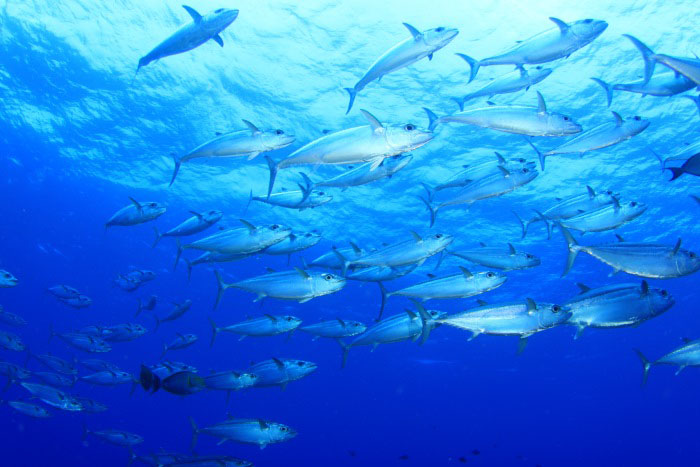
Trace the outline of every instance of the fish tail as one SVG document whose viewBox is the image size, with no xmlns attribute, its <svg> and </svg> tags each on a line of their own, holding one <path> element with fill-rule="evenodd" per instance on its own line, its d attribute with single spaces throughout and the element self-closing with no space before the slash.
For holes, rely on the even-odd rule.
<svg viewBox="0 0 700 467">
<path fill-rule="evenodd" d="M 530 139 L 526 137 L 525 139 L 532 148 L 537 153 L 540 164 L 541 170 L 544 171 L 545 167 L 545 162 L 546 154 L 544 154 L 534 145 Z"/>
<path fill-rule="evenodd" d="M 160 356 L 160 359 L 163 359 L 167 352 L 168 351 L 168 347 L 166 343 L 164 343 L 163 346 L 163 350 Z"/>
<path fill-rule="evenodd" d="M 568 230 L 564 227 L 561 224 L 557 223 L 559 228 L 564 236 L 567 243 L 568 251 L 567 262 L 562 277 L 564 277 L 570 270 L 574 262 L 579 251 L 578 244 L 574 238 Z"/>
<path fill-rule="evenodd" d="M 530 221 L 525 221 L 520 217 L 516 211 L 512 210 L 511 212 L 512 212 L 519 222 L 521 227 L 521 230 L 522 234 L 521 239 L 523 239 L 526 237 L 528 228 L 530 223 Z"/>
<path fill-rule="evenodd" d="M 210 316 L 208 319 L 210 324 L 212 328 L 212 335 L 210 343 L 210 347 L 213 347 L 215 340 L 216 337 L 220 329 L 216 326 L 216 324 Z"/>
<path fill-rule="evenodd" d="M 137 310 L 134 316 L 137 317 L 141 313 L 143 308 L 142 305 L 142 300 L 140 299 L 138 299 L 138 305 Z"/>
<path fill-rule="evenodd" d="M 462 111 L 464 110 L 464 105 L 467 99 L 467 97 L 463 97 L 465 98 L 451 98 L 451 100 L 455 102 L 458 106 L 461 112 Z"/>
<path fill-rule="evenodd" d="M 177 252 L 173 268 L 174 271 L 176 269 L 183 250 L 184 249 L 179 240 L 180 239 L 176 239 Z"/>
<path fill-rule="evenodd" d="M 249 193 L 248 201 L 247 202 L 244 211 L 243 215 L 246 215 L 250 205 L 253 200 L 253 193 L 252 188 Z"/>
<path fill-rule="evenodd" d="M 172 186 L 179 171 L 182 162 L 181 161 L 175 154 L 172 155 L 175 165 L 171 180 L 168 186 Z"/>
<path fill-rule="evenodd" d="M 342 358 L 341 369 L 345 367 L 347 360 L 350 348 L 350 345 L 347 344 L 340 339 L 341 338 L 335 338 L 336 342 L 341 346 L 343 353 Z"/>
<path fill-rule="evenodd" d="M 480 68 L 480 64 L 478 60 L 476 60 L 469 56 L 465 54 L 459 53 L 454 54 L 466 61 L 470 68 L 470 74 L 469 83 L 473 81 L 477 74 Z"/>
<path fill-rule="evenodd" d="M 423 201 L 430 213 L 430 227 L 434 226 L 439 206 L 433 206 L 430 202 L 430 201 L 424 198 L 419 196 L 419 198 Z"/>
<path fill-rule="evenodd" d="M 541 212 L 537 210 L 534 210 L 540 220 L 544 222 L 546 226 L 548 234 L 548 240 L 552 239 L 551 238 L 552 231 L 552 227 L 549 219 Z"/>
<path fill-rule="evenodd" d="M 272 158 L 266 155 L 265 158 L 267 162 L 270 171 L 268 189 L 267 196 L 267 200 L 270 197 L 278 170 L 277 164 L 272 160 Z"/>
<path fill-rule="evenodd" d="M 194 452 L 197 441 L 198 433 L 199 435 L 199 430 L 193 418 L 189 416 L 189 420 L 192 428 L 192 435 L 190 448 L 192 452 Z"/>
<path fill-rule="evenodd" d="M 682 96 L 684 97 L 688 99 L 689 99 L 695 103 L 698 109 L 699 114 L 700 112 L 700 95 L 696 96 Z"/>
<path fill-rule="evenodd" d="M 628 38 L 639 51 L 641 54 L 644 61 L 645 68 L 644 73 L 644 83 L 648 82 L 653 74 L 656 62 L 652 57 L 654 53 L 651 49 L 639 40 L 633 36 L 626 34 L 622 35 Z"/>
<path fill-rule="evenodd" d="M 427 195 L 427 199 L 431 202 L 432 202 L 434 197 L 435 191 L 435 189 L 431 187 L 427 184 L 423 182 L 421 182 L 421 184 L 425 190 Z"/>
<path fill-rule="evenodd" d="M 683 169 L 680 167 L 669 167 L 664 169 L 672 172 L 672 178 L 668 181 L 673 181 L 681 176 L 685 173 Z"/>
<path fill-rule="evenodd" d="M 313 184 L 309 178 L 305 173 L 301 172 L 300 171 L 300 175 L 304 178 L 305 185 L 299 184 L 298 185 L 302 193 L 302 198 L 296 206 L 302 206 L 305 201 L 309 198 L 313 189 Z"/>
<path fill-rule="evenodd" d="M 132 448 L 133 447 L 129 447 L 129 460 L 127 466 L 128 467 L 130 467 L 133 463 L 136 460 L 137 456 L 134 452 Z"/>
<path fill-rule="evenodd" d="M 648 375 L 652 364 L 642 353 L 639 349 L 634 349 L 641 362 L 643 369 L 643 374 L 641 386 L 645 385 L 648 379 Z"/>
<path fill-rule="evenodd" d="M 608 83 L 607 83 L 601 79 L 597 78 L 593 77 L 595 78 L 589 78 L 600 85 L 604 90 L 606 94 L 607 102 L 608 109 L 611 105 L 612 100 L 613 96 L 613 86 Z"/>
<path fill-rule="evenodd" d="M 426 113 L 429 120 L 429 130 L 432 131 L 434 130 L 438 123 L 440 123 L 440 118 L 433 112 L 429 109 L 425 107 L 423 109 Z"/>
<path fill-rule="evenodd" d="M 419 315 L 421 322 L 421 338 L 420 345 L 423 345 L 427 340 L 429 336 L 432 329 L 431 319 L 429 315 L 422 304 L 418 300 L 412 299 L 411 300 L 419 313 Z"/>
<path fill-rule="evenodd" d="M 214 309 L 217 308 L 221 300 L 226 289 L 230 287 L 230 284 L 226 284 L 223 279 L 219 271 L 215 269 L 215 274 L 217 281 L 218 288 L 216 300 L 214 305 Z"/>
<path fill-rule="evenodd" d="M 688 195 L 692 198 L 699 204 L 700 204 L 700 197 L 690 194 L 692 195 Z"/>
<path fill-rule="evenodd" d="M 350 264 L 350 263 L 335 246 L 332 248 L 334 253 L 341 263 L 342 264 L 341 268 L 342 270 L 341 272 L 342 276 L 345 276 L 347 272 L 347 269 Z"/>
<path fill-rule="evenodd" d="M 381 302 L 379 314 L 375 321 L 380 321 L 387 301 L 391 294 L 387 292 L 387 291 L 382 282 L 378 281 L 377 283 L 379 287 L 381 294 Z"/>
<path fill-rule="evenodd" d="M 153 227 L 153 229 L 155 233 L 155 239 L 152 245 L 152 248 L 155 248 L 162 236 L 159 232 L 157 228 L 158 227 Z"/>
<path fill-rule="evenodd" d="M 348 92 L 349 96 L 349 103 L 346 111 L 346 115 L 348 114 L 352 107 L 357 94 L 357 90 L 354 88 L 343 88 Z"/>
<path fill-rule="evenodd" d="M 186 258 L 184 258 L 187 268 L 187 278 L 189 283 L 191 279 L 192 270 L 193 266 L 191 262 Z"/>
<path fill-rule="evenodd" d="M 649 146 L 648 145 L 646 149 L 650 152 L 656 157 L 659 162 L 661 166 L 661 169 L 662 173 L 665 169 L 665 166 L 666 162 L 660 155 Z"/>
</svg>

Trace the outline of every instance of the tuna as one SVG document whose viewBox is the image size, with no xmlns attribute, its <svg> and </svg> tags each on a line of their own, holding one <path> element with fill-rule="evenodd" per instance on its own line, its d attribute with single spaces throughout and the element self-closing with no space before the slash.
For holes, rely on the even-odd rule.
<svg viewBox="0 0 700 467">
<path fill-rule="evenodd" d="M 291 439 L 297 435 L 296 431 L 285 425 L 279 423 L 258 419 L 230 418 L 223 422 L 204 428 L 199 429 L 191 417 L 190 421 L 193 431 L 191 447 L 193 451 L 197 441 L 198 434 L 205 434 L 216 437 L 221 438 L 220 444 L 226 441 L 232 441 L 241 443 L 258 445 L 263 450 L 268 444 L 283 442 Z"/>
<path fill-rule="evenodd" d="M 283 359 L 272 358 L 272 359 L 253 364 L 245 372 L 257 375 L 254 386 L 259 387 L 279 386 L 283 391 L 289 382 L 296 381 L 309 375 L 317 369 L 317 365 L 315 363 L 301 360 Z"/>
<path fill-rule="evenodd" d="M 190 211 L 190 213 L 194 215 L 175 227 L 161 234 L 154 226 L 155 236 L 155 240 L 152 247 L 156 246 L 162 237 L 177 237 L 193 235 L 202 232 L 218 222 L 222 218 L 223 214 L 221 211 L 212 210 L 201 213 Z"/>
<path fill-rule="evenodd" d="M 139 202 L 130 197 L 132 204 L 125 207 L 116 212 L 107 222 L 105 225 L 107 228 L 113 226 L 131 226 L 151 221 L 159 217 L 165 213 L 166 207 L 156 202 Z"/>
<path fill-rule="evenodd" d="M 455 251 L 451 249 L 448 253 L 476 264 L 486 267 L 500 269 L 506 271 L 532 268 L 540 265 L 541 261 L 538 257 L 529 253 L 522 252 L 518 252 L 513 245 L 509 243 L 507 249 L 496 247 L 489 247 L 485 244 L 481 242 L 481 247 L 476 249 Z"/>
<path fill-rule="evenodd" d="M 519 64 L 516 70 L 493 80 L 489 84 L 478 90 L 468 94 L 460 99 L 454 99 L 459 106 L 462 112 L 464 109 L 464 103 L 475 98 L 484 97 L 491 98 L 496 95 L 516 92 L 524 89 L 527 90 L 532 86 L 542 81 L 551 74 L 552 69 L 539 66 L 527 70 Z M 469 58 L 463 54 L 456 54 L 469 63 Z"/>
<path fill-rule="evenodd" d="M 227 332 L 241 335 L 239 341 L 248 336 L 259 337 L 271 336 L 289 332 L 290 336 L 298 327 L 302 321 L 294 316 L 275 316 L 266 314 L 258 318 L 252 318 L 242 322 L 223 327 L 217 327 L 216 323 L 210 318 L 209 319 L 212 329 L 211 347 L 213 345 L 216 337 L 219 332 Z"/>
</svg>

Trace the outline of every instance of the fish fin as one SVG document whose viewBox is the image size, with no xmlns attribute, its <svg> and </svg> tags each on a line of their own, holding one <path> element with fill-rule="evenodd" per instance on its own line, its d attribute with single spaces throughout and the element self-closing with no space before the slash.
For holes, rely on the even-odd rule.
<svg viewBox="0 0 700 467">
<path fill-rule="evenodd" d="M 283 362 L 280 359 L 273 357 L 270 359 L 274 362 L 278 369 L 283 370 L 284 370 L 285 367 Z"/>
<path fill-rule="evenodd" d="M 411 25 L 407 23 L 402 23 L 408 30 L 409 32 L 416 41 L 420 40 L 422 37 L 422 33 L 417 29 Z"/>
<path fill-rule="evenodd" d="M 179 171 L 181 166 L 182 161 L 174 154 L 172 155 L 175 165 L 169 186 L 172 186 Z"/>
<path fill-rule="evenodd" d="M 679 238 L 676 243 L 672 251 L 672 255 L 676 255 L 680 249 L 682 243 L 682 239 L 680 238 Z"/>
<path fill-rule="evenodd" d="M 681 338 L 681 340 L 685 343 L 683 344 L 687 344 L 693 341 L 692 340 L 692 339 L 685 337 Z"/>
<path fill-rule="evenodd" d="M 464 276 L 466 277 L 464 278 L 469 278 L 473 277 L 473 275 L 466 267 L 460 266 L 459 267 L 459 268 Z"/>
<path fill-rule="evenodd" d="M 413 320 L 418 319 L 418 315 L 412 311 L 408 309 L 405 310 L 405 311 L 408 315 L 411 320 Z"/>
<path fill-rule="evenodd" d="M 538 113 L 541 115 L 546 114 L 546 111 L 547 112 L 545 99 L 539 91 L 537 91 L 538 103 Z"/>
<path fill-rule="evenodd" d="M 129 199 L 135 206 L 139 211 L 142 211 L 142 205 L 132 197 L 128 197 Z"/>
<path fill-rule="evenodd" d="M 438 206 L 434 206 L 426 199 L 421 196 L 417 197 L 422 200 L 426 206 L 430 213 L 430 227 L 434 227 L 433 226 L 436 220 L 437 213 L 439 209 L 439 204 Z"/>
<path fill-rule="evenodd" d="M 309 280 L 311 277 L 307 272 L 297 267 L 293 268 L 305 279 Z"/>
<path fill-rule="evenodd" d="M 613 204 L 614 212 L 617 213 L 619 212 L 621 208 L 618 198 L 614 197 L 611 199 L 613 200 Z"/>
<path fill-rule="evenodd" d="M 511 176 L 511 174 L 509 170 L 508 170 L 504 167 L 499 165 L 497 167 L 502 174 L 503 174 L 504 178 L 507 178 Z"/>
<path fill-rule="evenodd" d="M 499 164 L 503 165 L 507 163 L 507 162 L 503 156 L 498 152 L 495 152 L 495 154 L 497 158 Z"/>
<path fill-rule="evenodd" d="M 380 321 L 387 301 L 388 299 L 391 295 L 390 292 L 389 294 L 381 281 L 377 281 L 377 283 L 379 287 L 381 295 L 381 301 L 379 314 L 375 321 Z"/>
<path fill-rule="evenodd" d="M 384 160 L 384 157 L 380 157 L 377 157 L 371 160 L 371 163 L 369 171 L 372 172 L 382 164 Z"/>
<path fill-rule="evenodd" d="M 348 354 L 351 347 L 340 339 L 341 338 L 335 338 L 336 342 L 340 345 L 343 352 L 342 357 L 341 369 L 345 367 L 347 360 Z"/>
<path fill-rule="evenodd" d="M 431 317 L 422 304 L 416 300 L 411 300 L 416 308 L 419 314 L 421 321 L 421 335 L 420 333 L 421 340 L 419 345 L 423 345 L 427 340 L 429 336 L 432 329 Z"/>
<path fill-rule="evenodd" d="M 584 284 L 579 282 L 580 283 L 576 283 L 576 284 L 579 288 L 581 292 L 579 293 L 585 293 L 591 290 L 591 287 L 589 287 Z"/>
<path fill-rule="evenodd" d="M 514 255 L 516 255 L 517 252 L 514 246 L 510 243 L 508 243 L 509 248 L 509 252 L 511 256 Z"/>
<path fill-rule="evenodd" d="M 481 331 L 477 330 L 472 330 L 472 334 L 471 335 L 467 340 L 467 341 L 471 341 L 477 337 L 477 336 L 481 334 Z"/>
<path fill-rule="evenodd" d="M 455 102 L 458 106 L 460 111 L 463 111 L 465 102 L 468 100 L 469 96 L 466 96 L 462 98 L 451 98 L 451 100 Z"/>
<path fill-rule="evenodd" d="M 311 299 L 315 297 L 307 297 L 309 298 L 304 298 L 298 301 L 298 303 L 302 304 L 307 302 L 311 300 Z"/>
<path fill-rule="evenodd" d="M 422 237 L 417 233 L 415 231 L 411 230 L 410 232 L 417 244 L 418 243 L 422 243 L 423 241 Z"/>
<path fill-rule="evenodd" d="M 212 37 L 212 38 L 220 47 L 224 47 L 224 43 L 223 40 L 219 34 L 217 34 Z"/>
<path fill-rule="evenodd" d="M 357 255 L 361 255 L 362 253 L 362 251 L 357 244 L 353 242 L 349 242 L 349 243 L 353 250 Z"/>
<path fill-rule="evenodd" d="M 429 55 L 427 56 L 430 62 L 433 58 L 433 53 L 429 53 L 431 54 L 427 54 Z"/>
<path fill-rule="evenodd" d="M 608 109 L 611 105 L 611 104 L 613 97 L 613 88 L 612 86 L 601 79 L 593 77 L 594 78 L 589 78 L 601 86 L 605 92 L 606 93 L 607 105 Z"/>
<path fill-rule="evenodd" d="M 521 226 L 521 230 L 522 234 L 521 239 L 524 239 L 527 233 L 527 229 L 528 229 L 530 223 L 525 221 L 518 215 L 516 211 L 512 210 L 511 211 L 515 216 L 519 222 Z M 484 244 L 482 244 L 482 246 L 487 246 Z"/>
<path fill-rule="evenodd" d="M 434 130 L 439 122 L 440 124 L 440 119 L 436 114 L 426 107 L 423 107 L 423 109 L 426 113 L 429 120 L 429 125 L 428 127 L 430 131 L 434 131 Z"/>
<path fill-rule="evenodd" d="M 216 301 L 215 300 L 214 309 L 217 308 L 225 292 L 231 285 L 224 282 L 220 272 L 218 270 L 214 270 L 217 281 L 217 285 L 218 285 Z"/>
<path fill-rule="evenodd" d="M 692 195 L 688 195 L 693 199 L 699 204 L 700 204 L 700 197 L 690 194 Z"/>
<path fill-rule="evenodd" d="M 570 27 L 568 24 L 561 20 L 555 17 L 549 17 L 550 20 L 557 25 L 557 26 L 560 30 L 562 35 L 564 35 L 569 31 Z"/>
<path fill-rule="evenodd" d="M 261 450 L 265 449 L 267 445 L 267 443 L 261 443 L 259 444 L 260 450 Z"/>
<path fill-rule="evenodd" d="M 215 339 L 217 335 L 220 330 L 216 325 L 216 324 L 211 317 L 208 317 L 208 319 L 212 329 L 212 337 L 210 343 L 210 347 L 213 347 L 215 340 Z"/>
<path fill-rule="evenodd" d="M 623 124 L 623 120 L 621 116 L 616 112 L 615 111 L 611 111 L 615 120 L 616 126 L 619 127 Z"/>
<path fill-rule="evenodd" d="M 648 295 L 649 293 L 649 285 L 647 281 L 645 280 L 643 280 L 641 284 L 641 295 L 644 296 Z"/>
<path fill-rule="evenodd" d="M 576 332 L 574 336 L 574 340 L 576 340 L 580 338 L 583 333 L 585 329 L 585 325 L 581 324 L 580 323 L 577 327 Z"/>
<path fill-rule="evenodd" d="M 593 188 L 587 185 L 586 187 L 588 192 L 589 198 L 590 199 L 594 199 L 596 195 L 596 194 Z"/>
<path fill-rule="evenodd" d="M 250 161 L 257 157 L 260 153 L 261 152 L 252 152 L 250 153 L 249 153 L 246 160 Z"/>
<path fill-rule="evenodd" d="M 465 54 L 459 53 L 454 54 L 466 61 L 470 68 L 470 77 L 468 83 L 472 82 L 476 76 L 479 70 L 480 66 L 480 62 Z"/>
<path fill-rule="evenodd" d="M 620 235 L 616 233 L 615 235 L 618 241 L 619 242 L 623 242 L 625 241 L 623 237 Z"/>
<path fill-rule="evenodd" d="M 341 273 L 344 277 L 346 275 L 348 266 L 350 265 L 350 262 L 346 260 L 346 259 L 335 246 L 332 249 L 334 253 L 341 263 L 342 264 Z"/>
<path fill-rule="evenodd" d="M 369 123 L 371 128 L 375 133 L 384 131 L 384 127 L 378 119 L 365 109 L 361 109 L 360 111 L 365 118 Z"/>
<path fill-rule="evenodd" d="M 153 227 L 153 229 L 155 233 L 155 239 L 152 245 L 152 248 L 155 248 L 162 236 L 156 227 Z"/>
<path fill-rule="evenodd" d="M 682 366 L 679 366 L 678 370 L 673 374 L 676 376 L 678 376 L 681 372 L 686 366 L 687 365 L 681 365 Z"/>
<path fill-rule="evenodd" d="M 182 5 L 182 6 L 188 13 L 192 18 L 195 23 L 197 23 L 201 22 L 202 18 L 201 14 L 200 14 L 194 9 L 193 8 L 186 5 Z"/>
<path fill-rule="evenodd" d="M 642 55 L 644 62 L 644 83 L 648 82 L 653 74 L 656 62 L 652 57 L 654 53 L 651 49 L 635 37 L 627 34 L 623 34 L 623 36 L 630 40 L 633 44 L 639 51 Z"/>
<path fill-rule="evenodd" d="M 655 151 L 650 147 L 648 146 L 645 148 L 650 152 L 656 157 L 659 162 L 661 166 L 661 171 L 663 172 L 665 168 L 665 162 L 661 156 Z M 687 97 L 689 96 L 685 96 L 683 97 Z"/>
<path fill-rule="evenodd" d="M 636 353 L 640 360 L 643 367 L 643 374 L 641 386 L 645 386 L 648 379 L 648 375 L 651 367 L 653 363 L 648 360 L 642 353 L 639 349 L 634 349 Z"/>
<path fill-rule="evenodd" d="M 556 225 L 557 224 L 565 239 L 567 244 L 568 250 L 567 262 L 562 276 L 563 277 L 568 273 L 573 265 L 577 255 L 580 250 L 578 244 L 574 238 L 568 230 L 559 223 L 557 221 Z"/>
<path fill-rule="evenodd" d="M 668 170 L 672 172 L 672 178 L 668 181 L 672 181 L 678 178 L 685 173 L 682 167 L 668 167 L 664 170 Z"/>
<path fill-rule="evenodd" d="M 532 314 L 537 311 L 537 306 L 535 302 L 532 298 L 526 298 L 526 301 L 528 314 Z"/>
<path fill-rule="evenodd" d="M 524 335 L 519 338 L 518 344 L 517 355 L 521 355 L 524 351 L 527 345 L 528 339 L 528 335 Z"/>
<path fill-rule="evenodd" d="M 256 231 L 256 226 L 249 222 L 243 219 L 239 219 L 239 223 L 240 222 L 252 233 Z"/>
<path fill-rule="evenodd" d="M 533 149 L 536 153 L 538 157 L 540 164 L 541 170 L 544 171 L 545 167 L 545 159 L 547 155 L 541 152 L 532 142 L 530 138 L 525 137 L 525 139 L 528 143 Z"/>
<path fill-rule="evenodd" d="M 269 200 L 274 184 L 275 180 L 278 170 L 277 165 L 272 159 L 272 158 L 266 155 L 265 158 L 268 164 L 269 169 L 270 173 L 268 187 L 267 199 Z"/>
<path fill-rule="evenodd" d="M 357 94 L 357 90 L 354 88 L 344 88 L 348 93 L 350 97 L 348 106 L 346 111 L 346 115 L 348 114 L 352 107 Z"/>
</svg>

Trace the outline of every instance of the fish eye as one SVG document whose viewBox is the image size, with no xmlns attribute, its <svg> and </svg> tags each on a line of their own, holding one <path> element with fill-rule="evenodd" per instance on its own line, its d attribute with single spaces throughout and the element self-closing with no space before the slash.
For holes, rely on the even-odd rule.
<svg viewBox="0 0 700 467">
<path fill-rule="evenodd" d="M 534 257 L 534 256 L 530 254 L 526 254 L 526 258 L 529 259 L 533 259 Z"/>
<path fill-rule="evenodd" d="M 275 230 L 279 228 L 280 227 L 276 224 L 273 224 L 270 228 L 271 230 Z"/>
<path fill-rule="evenodd" d="M 287 428 L 283 426 L 280 428 L 280 431 L 285 432 L 287 431 Z"/>
<path fill-rule="evenodd" d="M 323 196 L 326 194 L 323 192 L 318 192 L 318 195 Z"/>
<path fill-rule="evenodd" d="M 633 120 L 640 121 L 641 119 L 641 117 L 637 116 L 632 117 L 635 119 Z"/>
<path fill-rule="evenodd" d="M 632 201 L 634 202 L 630 202 L 630 206 L 633 207 L 637 206 L 637 202 Z"/>
<path fill-rule="evenodd" d="M 492 272 L 488 272 L 486 275 L 486 277 L 491 278 L 495 276 L 496 275 Z"/>
<path fill-rule="evenodd" d="M 416 127 L 412 124 L 408 124 L 404 126 L 404 129 L 407 131 L 411 131 L 415 130 Z"/>
<path fill-rule="evenodd" d="M 327 274 L 323 276 L 325 280 L 329 281 L 333 279 L 333 276 L 331 274 Z"/>
<path fill-rule="evenodd" d="M 668 296 L 668 292 L 665 290 L 661 290 L 661 295 L 662 297 L 666 297 Z"/>
<path fill-rule="evenodd" d="M 157 203 L 153 202 L 148 204 L 150 205 L 148 206 L 152 207 L 156 207 L 157 205 Z"/>
<path fill-rule="evenodd" d="M 300 368 L 301 367 L 305 366 L 305 362 L 301 361 L 298 361 L 297 364 Z"/>
<path fill-rule="evenodd" d="M 535 69 L 540 70 L 542 69 L 542 66 L 539 66 L 539 65 L 535 67 Z"/>
<path fill-rule="evenodd" d="M 441 234 L 437 234 L 436 233 L 435 238 L 438 239 L 442 238 L 443 235 Z"/>
<path fill-rule="evenodd" d="M 311 237 L 311 233 L 307 233 L 306 232 L 305 237 L 309 238 L 307 237 Z"/>
<path fill-rule="evenodd" d="M 275 132 L 275 134 L 279 135 L 283 135 L 285 133 L 282 130 L 278 129 Z"/>
<path fill-rule="evenodd" d="M 561 311 L 561 307 L 558 305 L 553 305 L 552 308 L 552 312 L 556 313 L 560 311 Z"/>
<path fill-rule="evenodd" d="M 438 27 L 437 29 L 436 27 L 436 32 L 440 32 L 444 31 L 445 28 L 443 27 Z"/>
<path fill-rule="evenodd" d="M 529 171 L 529 169 L 527 168 L 523 168 L 522 171 L 522 173 L 528 173 Z"/>
<path fill-rule="evenodd" d="M 564 116 L 563 119 L 564 121 L 568 121 L 571 119 L 567 116 Z"/>
<path fill-rule="evenodd" d="M 586 19 L 582 22 L 585 24 L 589 24 L 593 22 L 593 20 L 591 19 Z"/>
<path fill-rule="evenodd" d="M 292 321 L 292 317 L 291 316 L 287 316 L 286 319 L 286 321 Z"/>
<path fill-rule="evenodd" d="M 690 258 L 696 258 L 696 254 L 693 252 L 689 252 L 689 254 L 688 254 Z"/>
<path fill-rule="evenodd" d="M 216 14 L 218 14 L 224 11 L 224 9 L 222 8 L 218 9 L 213 12 Z"/>
</svg>

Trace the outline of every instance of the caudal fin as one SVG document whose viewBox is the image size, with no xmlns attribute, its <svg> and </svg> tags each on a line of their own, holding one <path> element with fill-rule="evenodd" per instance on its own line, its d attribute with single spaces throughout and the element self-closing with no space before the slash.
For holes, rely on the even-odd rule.
<svg viewBox="0 0 700 467">
<path fill-rule="evenodd" d="M 171 180 L 168 186 L 172 186 L 179 171 L 181 165 L 181 161 L 176 155 L 172 155 L 175 165 Z"/>
<path fill-rule="evenodd" d="M 345 276 L 347 272 L 347 269 L 350 264 L 340 251 L 334 246 L 332 249 L 334 253 L 339 260 L 341 264 L 341 272 L 342 276 Z"/>
<path fill-rule="evenodd" d="M 644 65 L 645 69 L 644 74 L 644 83 L 648 82 L 653 74 L 656 62 L 651 57 L 655 54 L 652 50 L 639 40 L 633 36 L 627 34 L 623 34 L 623 36 L 629 39 L 637 48 L 641 54 L 644 61 Z"/>
<path fill-rule="evenodd" d="M 348 92 L 349 96 L 349 103 L 346 111 L 346 115 L 348 114 L 352 107 L 357 94 L 357 91 L 353 88 L 343 88 Z"/>
<path fill-rule="evenodd" d="M 267 196 L 268 200 L 271 195 L 276 177 L 278 170 L 277 165 L 272 159 L 272 158 L 266 155 L 265 158 L 267 162 L 270 171 L 268 189 Z"/>
<path fill-rule="evenodd" d="M 477 74 L 480 68 L 480 64 L 478 60 L 476 60 L 469 56 L 465 54 L 459 53 L 454 54 L 466 61 L 470 68 L 470 74 L 469 83 L 473 81 Z"/>
<path fill-rule="evenodd" d="M 664 169 L 672 172 L 672 178 L 668 181 L 672 181 L 678 178 L 684 174 L 686 172 L 680 167 L 668 167 Z"/>
<path fill-rule="evenodd" d="M 545 161 L 546 155 L 541 152 L 532 142 L 529 138 L 525 138 L 528 143 L 533 149 L 536 153 L 537 153 L 540 164 L 541 170 L 544 171 L 545 167 Z"/>
<path fill-rule="evenodd" d="M 190 446 L 191 452 L 195 452 L 194 451 L 197 441 L 199 430 L 193 418 L 189 416 L 189 420 L 192 428 L 192 433 L 191 444 Z"/>
<path fill-rule="evenodd" d="M 340 338 L 335 338 L 336 342 L 341 346 L 343 352 L 342 359 L 341 368 L 344 368 L 346 364 L 350 348 L 350 346 L 342 341 Z"/>
<path fill-rule="evenodd" d="M 696 96 L 682 96 L 684 97 L 688 99 L 689 99 L 695 103 L 698 109 L 699 115 L 700 113 L 700 95 Z"/>
<path fill-rule="evenodd" d="M 567 262 L 562 277 L 566 276 L 572 267 L 577 255 L 579 251 L 578 244 L 574 238 L 568 230 L 559 223 L 557 222 L 559 228 L 564 236 L 567 243 L 568 251 Z"/>
<path fill-rule="evenodd" d="M 186 258 L 184 258 L 187 268 L 187 279 L 189 283 L 191 279 L 191 277 L 193 266 L 191 261 L 190 261 Z"/>
<path fill-rule="evenodd" d="M 639 349 L 634 349 L 636 353 L 640 360 L 643 367 L 643 374 L 641 386 L 645 385 L 648 379 L 648 375 L 652 364 L 642 353 Z"/>
<path fill-rule="evenodd" d="M 213 347 L 215 340 L 216 337 L 220 329 L 218 328 L 212 318 L 208 318 L 210 324 L 212 328 L 212 335 L 210 343 L 210 347 Z"/>
<path fill-rule="evenodd" d="M 176 269 L 183 250 L 184 249 L 179 240 L 180 239 L 176 239 L 177 252 L 173 268 L 174 271 Z"/>
<path fill-rule="evenodd" d="M 537 210 L 534 210 L 540 220 L 544 222 L 546 226 L 548 235 L 548 240 L 551 240 L 552 232 L 552 227 L 549 219 L 541 212 Z"/>
<path fill-rule="evenodd" d="M 158 227 L 153 227 L 153 229 L 155 233 L 155 239 L 152 245 L 152 248 L 155 248 L 162 236 L 157 228 Z"/>
<path fill-rule="evenodd" d="M 512 212 L 519 222 L 521 227 L 521 239 L 525 239 L 530 222 L 531 221 L 525 221 L 520 217 L 516 211 L 512 210 L 511 212 Z"/>
<path fill-rule="evenodd" d="M 230 284 L 226 284 L 223 279 L 219 271 L 215 269 L 215 273 L 217 281 L 217 285 L 218 287 L 216 301 L 214 305 L 214 309 L 217 308 L 221 300 L 226 289 L 230 287 Z"/>
<path fill-rule="evenodd" d="M 411 300 L 419 313 L 419 315 L 421 322 L 421 338 L 420 345 L 423 345 L 427 340 L 429 336 L 432 329 L 432 319 L 423 306 L 419 301 L 413 299 Z"/>
<path fill-rule="evenodd" d="M 429 109 L 425 107 L 423 109 L 426 113 L 429 120 L 429 130 L 432 132 L 440 121 L 439 117 L 433 112 Z"/>
<path fill-rule="evenodd" d="M 433 227 L 434 223 L 435 223 L 437 214 L 439 207 L 440 206 L 433 206 L 430 201 L 420 196 L 418 197 L 423 201 L 430 213 L 430 227 Z"/>
<path fill-rule="evenodd" d="M 464 109 L 464 105 L 466 101 L 469 97 L 467 95 L 466 97 L 460 98 L 451 98 L 451 100 L 455 102 L 458 106 L 460 111 L 463 111 Z"/>
<path fill-rule="evenodd" d="M 665 169 L 665 167 L 666 161 L 662 158 L 663 157 L 651 148 L 651 147 L 647 146 L 647 150 L 653 154 L 656 157 L 659 162 L 661 166 L 661 169 L 662 173 Z"/>
<path fill-rule="evenodd" d="M 609 84 L 602 80 L 598 78 L 589 78 L 600 85 L 604 90 L 606 94 L 607 102 L 608 109 L 611 105 L 612 100 L 613 96 L 613 89 L 612 85 Z"/>
<path fill-rule="evenodd" d="M 137 317 L 142 311 L 143 310 L 142 301 L 141 299 L 138 299 L 138 307 L 136 312 L 134 316 Z"/>
<path fill-rule="evenodd" d="M 378 281 L 377 283 L 379 287 L 381 294 L 381 302 L 379 314 L 375 321 L 380 321 L 386 304 L 387 299 L 391 296 L 391 294 L 387 292 L 387 291 L 382 282 Z"/>
</svg>

